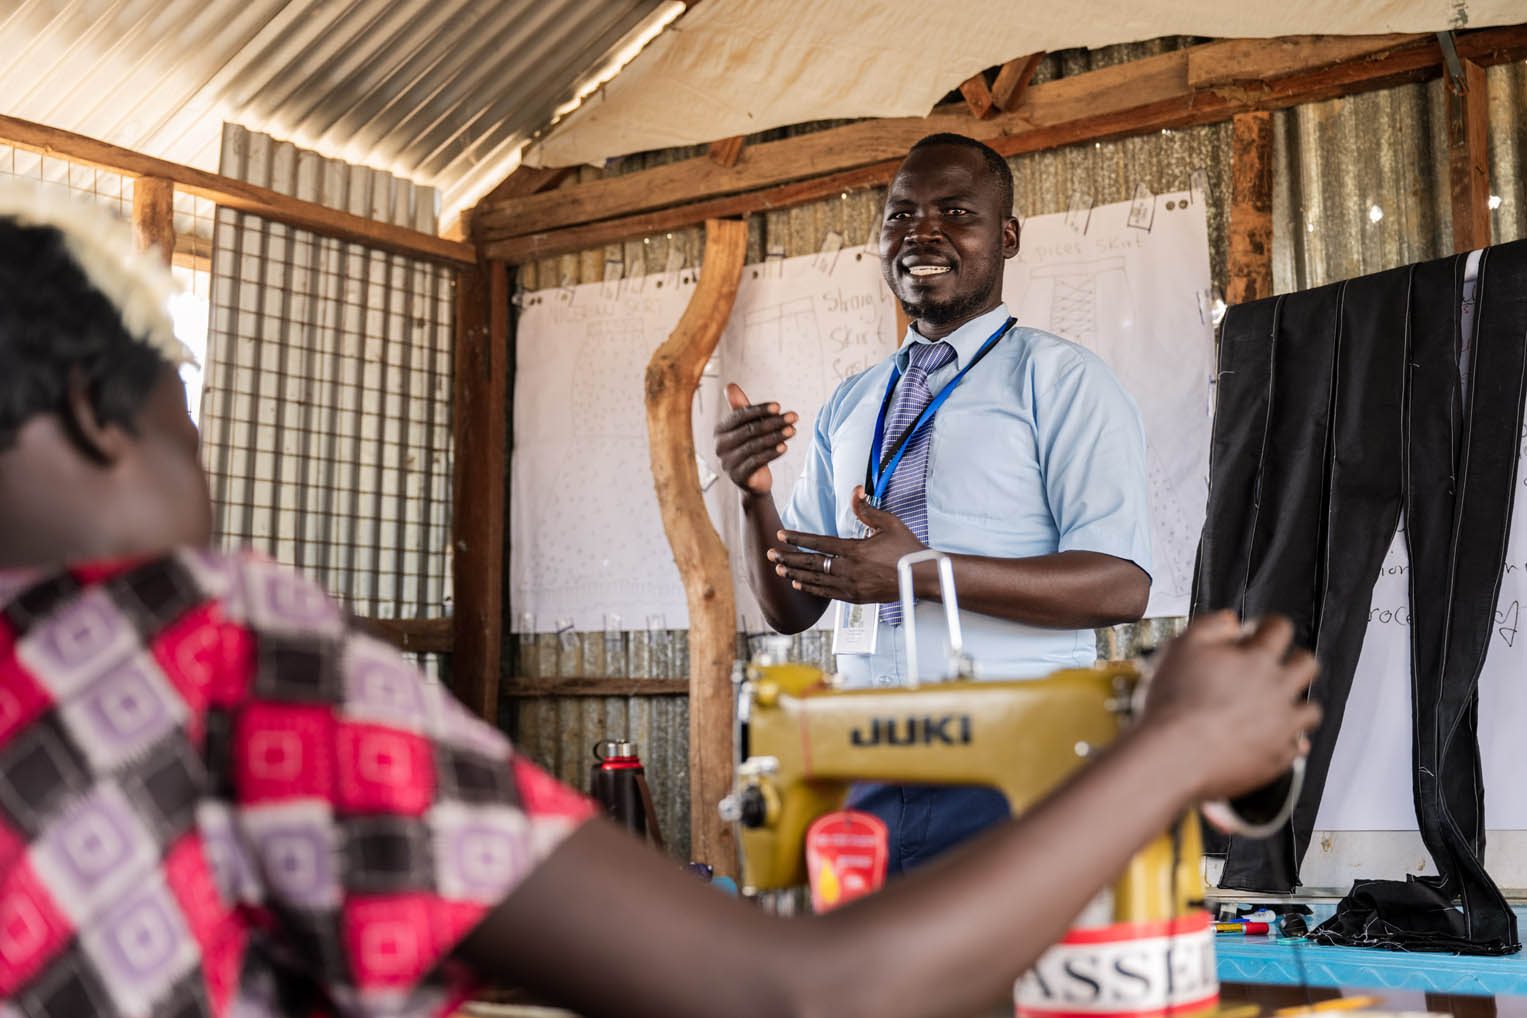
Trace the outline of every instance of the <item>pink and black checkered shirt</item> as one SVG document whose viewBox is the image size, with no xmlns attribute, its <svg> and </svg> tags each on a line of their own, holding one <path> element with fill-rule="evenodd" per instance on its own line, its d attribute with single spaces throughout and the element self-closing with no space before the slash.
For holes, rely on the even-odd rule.
<svg viewBox="0 0 1527 1018">
<path fill-rule="evenodd" d="M 0 1018 L 105 1016 L 428 1015 L 448 1012 L 469 992 L 468 974 L 448 957 L 460 939 L 588 815 L 590 804 L 517 756 L 503 736 L 474 717 L 386 645 L 357 631 L 324 592 L 287 569 L 253 557 L 186 551 L 147 563 L 79 568 L 48 576 L 0 574 Z"/>
</svg>

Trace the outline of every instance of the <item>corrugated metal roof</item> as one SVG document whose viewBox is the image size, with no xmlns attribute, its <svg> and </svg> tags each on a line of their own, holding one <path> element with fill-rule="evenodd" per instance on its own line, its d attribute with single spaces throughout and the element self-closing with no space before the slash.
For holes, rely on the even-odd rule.
<svg viewBox="0 0 1527 1018">
<path fill-rule="evenodd" d="M 221 123 L 232 121 L 335 157 L 385 170 L 437 188 L 448 207 L 463 188 L 485 189 L 498 181 L 480 179 L 497 168 L 528 134 L 544 126 L 584 76 L 603 64 L 625 38 L 663 5 L 661 0 L 23 0 L 0 6 L 0 110 L 7 114 L 76 132 L 199 168 L 216 170 Z"/>
</svg>

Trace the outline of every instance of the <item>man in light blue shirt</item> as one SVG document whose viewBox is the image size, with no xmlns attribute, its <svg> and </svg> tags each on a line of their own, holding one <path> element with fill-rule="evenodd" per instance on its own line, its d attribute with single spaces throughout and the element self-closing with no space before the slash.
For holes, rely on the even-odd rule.
<svg viewBox="0 0 1527 1018">
<path fill-rule="evenodd" d="M 966 646 L 980 678 L 1022 678 L 1093 663 L 1094 628 L 1139 619 L 1149 598 L 1150 536 L 1144 434 L 1137 408 L 1101 360 L 1081 347 L 1039 330 L 1014 327 L 1000 296 L 1004 264 L 1019 250 L 1010 169 L 997 152 L 961 135 L 935 135 L 914 145 L 889 188 L 881 232 L 881 268 L 911 322 L 906 341 L 894 357 L 842 383 L 818 414 L 806 467 L 783 510 L 776 510 L 768 467 L 795 434 L 797 417 L 772 403 L 752 404 L 736 385 L 727 386 L 734 412 L 717 428 L 717 450 L 726 471 L 743 492 L 752 588 L 772 626 L 793 633 L 814 625 L 831 604 L 866 605 L 861 629 L 839 625 L 837 668 L 849 687 L 891 686 L 908 679 L 899 609 L 884 606 L 897 601 L 896 563 L 906 553 L 931 546 L 952 556 Z M 1005 802 L 992 790 L 866 786 L 855 788 L 850 804 L 879 814 L 891 830 L 891 871 L 914 866 L 1007 814 Z M 919 639 L 917 675 L 925 680 L 945 676 L 943 620 L 932 562 L 914 571 Z"/>
</svg>

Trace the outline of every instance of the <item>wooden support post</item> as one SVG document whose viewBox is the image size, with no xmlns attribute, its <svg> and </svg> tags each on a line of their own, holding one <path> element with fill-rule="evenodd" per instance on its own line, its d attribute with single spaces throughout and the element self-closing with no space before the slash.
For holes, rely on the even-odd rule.
<svg viewBox="0 0 1527 1018">
<path fill-rule="evenodd" d="M 453 439 L 453 606 L 452 671 L 454 693 L 489 723 L 496 726 L 502 632 L 505 499 L 505 461 L 508 412 L 509 304 L 508 268 L 501 262 L 462 270 L 457 275 Z"/>
<path fill-rule="evenodd" d="M 984 119 L 992 115 L 995 109 L 995 105 L 991 89 L 986 80 L 984 72 L 981 72 L 962 82 L 959 88 L 972 115 L 979 119 Z"/>
<path fill-rule="evenodd" d="M 1273 131 L 1272 116 L 1268 111 L 1241 113 L 1233 117 L 1233 139 L 1232 194 L 1229 218 L 1229 243 L 1225 302 L 1234 305 L 1272 295 L 1272 235 Z"/>
<path fill-rule="evenodd" d="M 156 177 L 140 176 L 134 182 L 132 219 L 137 246 L 141 251 L 156 248 L 167 265 L 171 263 L 175 249 L 175 238 L 173 216 L 174 183 L 170 180 Z"/>
<path fill-rule="evenodd" d="M 1009 61 L 1000 68 L 991 90 L 994 104 L 1002 112 L 1010 112 L 1020 105 L 1031 81 L 1046 53 L 1040 52 L 1025 57 Z"/>
<path fill-rule="evenodd" d="M 1451 206 L 1455 252 L 1464 252 L 1490 245 L 1490 234 L 1487 87 L 1485 70 L 1476 62 L 1464 58 L 1461 62 L 1464 73 L 1462 83 L 1450 83 L 1446 86 Z"/>
<path fill-rule="evenodd" d="M 728 321 L 740 283 L 747 242 L 746 222 L 738 220 L 711 220 L 706 223 L 705 260 L 700 280 L 677 327 L 654 354 L 645 371 L 645 401 L 652 471 L 665 531 L 685 590 L 689 616 L 689 730 L 690 790 L 693 858 L 709 863 L 719 874 L 736 875 L 736 845 L 731 831 L 716 812 L 720 799 L 731 790 L 733 749 L 733 700 L 731 672 L 736 652 L 736 612 L 728 552 L 711 524 L 699 482 L 692 426 L 693 399 L 704 369 Z"/>
<path fill-rule="evenodd" d="M 746 136 L 740 135 L 710 143 L 708 151 L 709 157 L 716 165 L 726 168 L 735 167 L 740 160 L 746 143 Z"/>
<path fill-rule="evenodd" d="M 1187 83 L 1191 89 L 1225 89 L 1228 94 L 1271 95 L 1280 87 L 1275 84 L 1296 75 L 1315 73 L 1344 65 L 1364 65 L 1369 69 L 1397 50 L 1415 45 L 1434 61 L 1441 56 L 1423 35 L 1391 35 L 1287 37 L 1270 39 L 1229 39 L 1190 49 L 1187 70 Z"/>
</svg>

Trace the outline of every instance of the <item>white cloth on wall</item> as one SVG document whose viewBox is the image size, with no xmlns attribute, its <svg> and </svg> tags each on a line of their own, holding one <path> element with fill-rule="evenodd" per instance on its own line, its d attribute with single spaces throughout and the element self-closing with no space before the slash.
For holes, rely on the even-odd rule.
<svg viewBox="0 0 1527 1018">
<path fill-rule="evenodd" d="M 677 323 L 693 291 L 693 272 L 666 275 L 666 286 L 589 284 L 529 294 L 518 320 L 511 510 L 511 602 L 519 631 L 688 628 L 687 604 L 662 526 L 651 475 L 643 398 L 645 364 Z M 732 552 L 738 611 L 743 627 L 755 631 L 767 628 L 745 581 L 739 500 L 714 455 L 713 429 L 726 412 L 723 383 L 734 380 L 755 401 L 775 401 L 801 415 L 804 430 L 839 381 L 875 363 L 896 347 L 895 316 L 875 258 L 861 250 L 826 258 L 806 256 L 746 267 L 729 324 L 701 381 L 694 407 L 694 439 L 712 522 Z M 802 435 L 773 467 L 776 491 L 788 493 L 802 467 L 807 443 Z"/>
<path fill-rule="evenodd" d="M 1085 4 L 1015 5 L 1008 0 L 965 0 L 954 17 L 946 4 L 833 0 L 707 0 L 652 42 L 630 65 L 526 154 L 534 165 L 573 165 L 641 151 L 696 144 L 808 121 L 870 117 L 922 117 L 971 74 L 1028 54 L 1184 35 L 1211 38 L 1417 33 L 1515 23 L 1523 19 L 1520 0 L 1372 0 L 1293 0 L 1279 4 L 1226 3 L 1221 0 L 1094 0 Z"/>
<path fill-rule="evenodd" d="M 676 324 L 693 290 L 692 274 L 683 271 L 663 287 L 591 284 L 529 294 L 518 320 L 511 538 L 511 599 L 519 631 L 687 628 L 687 609 L 653 493 L 641 387 L 647 360 Z M 1149 614 L 1184 614 L 1206 495 L 1212 333 L 1202 311 L 1209 282 L 1207 229 L 1202 206 L 1185 193 L 1155 196 L 1157 210 L 1149 230 L 1128 226 L 1131 203 L 1096 207 L 1079 230 L 1062 214 L 1027 219 L 1021 252 L 1007 267 L 1003 291 L 1018 320 L 1083 344 L 1105 360 L 1139 405 L 1149 445 L 1155 578 Z M 801 415 L 801 432 L 773 468 L 777 501 L 782 502 L 803 467 L 812 421 L 839 381 L 883 360 L 896 346 L 895 314 L 874 253 L 847 248 L 832 258 L 805 256 L 746 267 L 732 316 L 695 400 L 694 434 L 713 522 L 731 550 L 740 624 L 753 632 L 766 627 L 745 581 L 740 506 L 713 453 L 713 428 L 726 411 L 721 385 L 736 380 L 753 401 L 776 401 Z"/>
<path fill-rule="evenodd" d="M 1203 202 L 1186 191 L 1142 198 L 1154 205 L 1153 214 L 1130 221 L 1140 202 L 1121 202 L 1092 208 L 1085 216 L 1061 213 L 1033 217 L 1022 222 L 1020 254 L 1007 266 L 1003 294 L 1021 324 L 1042 328 L 1086 347 L 1102 357 L 1138 403 L 1147 436 L 1147 466 L 1151 487 L 1153 581 L 1147 616 L 1160 617 L 1187 614 L 1197 542 L 1205 515 L 1213 369 L 1213 327 L 1207 316 L 1210 279 L 1206 213 Z"/>
</svg>

